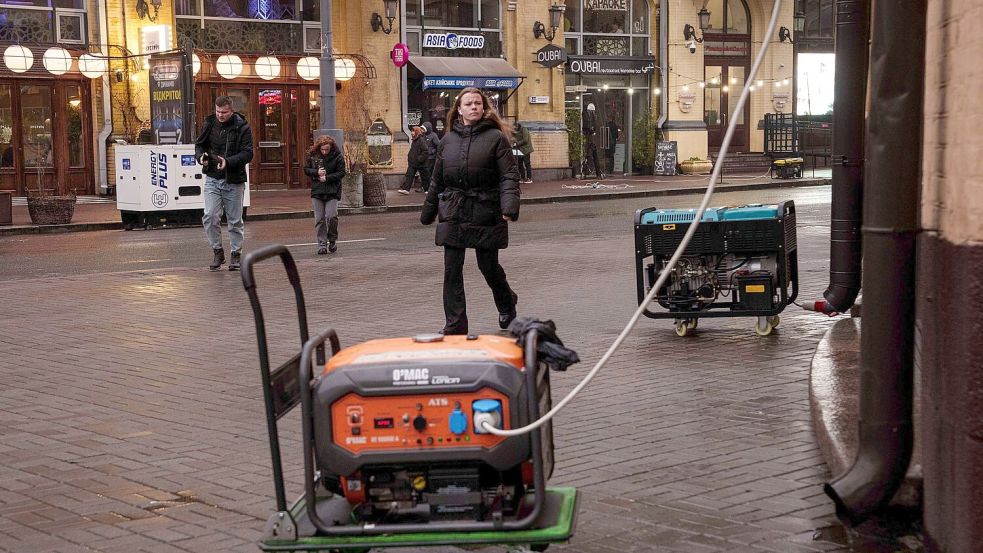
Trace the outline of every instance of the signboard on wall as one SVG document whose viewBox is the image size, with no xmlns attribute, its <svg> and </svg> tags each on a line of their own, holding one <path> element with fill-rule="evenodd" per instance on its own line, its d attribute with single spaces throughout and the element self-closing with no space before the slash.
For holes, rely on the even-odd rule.
<svg viewBox="0 0 983 553">
<path fill-rule="evenodd" d="M 678 154 L 677 145 L 677 141 L 658 141 L 656 144 L 656 153 L 654 167 L 654 171 L 655 175 L 669 176 L 677 174 L 676 170 Z"/>
<path fill-rule="evenodd" d="M 653 72 L 655 68 L 654 59 L 645 57 L 633 58 L 611 58 L 587 56 L 568 56 L 568 68 L 571 73 L 584 74 L 647 74 Z"/>
<path fill-rule="evenodd" d="M 186 95 L 189 88 L 185 81 L 186 75 L 182 53 L 178 52 L 173 54 L 151 55 L 149 61 L 149 81 L 151 126 L 155 144 L 180 144 L 192 141 L 194 137 L 184 135 L 191 123 L 187 109 Z"/>
<path fill-rule="evenodd" d="M 507 89 L 517 87 L 520 80 L 516 77 L 494 77 L 490 78 L 476 77 L 425 77 L 422 82 L 422 88 L 425 90 L 429 88 L 465 88 L 469 87 Z"/>
<path fill-rule="evenodd" d="M 545 67 L 550 68 L 564 64 L 566 61 L 568 56 L 566 50 L 563 48 L 552 44 L 548 44 L 535 53 L 536 57 L 535 61 Z"/>
</svg>

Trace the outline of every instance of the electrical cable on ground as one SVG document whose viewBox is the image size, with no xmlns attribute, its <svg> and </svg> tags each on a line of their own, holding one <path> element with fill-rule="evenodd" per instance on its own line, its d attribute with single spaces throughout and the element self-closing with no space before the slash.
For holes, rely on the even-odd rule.
<svg viewBox="0 0 983 553">
<path fill-rule="evenodd" d="M 486 422 L 479 423 L 483 431 L 500 436 L 519 436 L 538 428 L 550 420 L 587 386 L 619 347 L 636 324 L 643 312 L 661 289 L 670 272 L 682 255 L 698 227 L 711 198 L 722 166 L 722 161 L 726 156 L 733 134 L 750 92 L 749 83 L 753 82 L 766 53 L 771 45 L 770 38 L 774 34 L 780 10 L 781 0 L 775 0 L 770 21 L 764 35 L 765 43 L 755 59 L 737 104 L 735 114 L 728 125 L 721 147 L 718 162 L 714 167 L 707 189 L 690 225 L 676 250 L 646 296 L 640 303 L 625 327 L 601 358 L 576 387 L 572 390 L 548 412 L 537 420 L 525 426 L 509 430 L 496 429 Z"/>
</svg>

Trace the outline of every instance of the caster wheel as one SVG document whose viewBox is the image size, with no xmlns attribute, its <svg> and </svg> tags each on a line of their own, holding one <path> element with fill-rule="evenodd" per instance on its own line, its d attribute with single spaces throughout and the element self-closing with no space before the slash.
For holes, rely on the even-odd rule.
<svg viewBox="0 0 983 553">
<path fill-rule="evenodd" d="M 689 324 L 685 321 L 681 321 L 676 323 L 675 327 L 675 331 L 678 336 L 683 337 L 687 335 L 690 329 Z"/>
<path fill-rule="evenodd" d="M 775 316 L 768 317 L 768 322 L 771 324 L 772 328 L 776 328 L 779 325 L 780 321 L 780 317 L 777 315 L 773 315 Z"/>
<path fill-rule="evenodd" d="M 763 317 L 759 317 L 755 329 L 756 334 L 760 336 L 767 336 L 771 333 L 773 329 L 773 325 L 770 321 L 770 318 Z"/>
<path fill-rule="evenodd" d="M 687 327 L 691 330 L 696 329 L 698 326 L 698 319 L 694 318 L 692 319 L 688 319 L 686 322 Z"/>
<path fill-rule="evenodd" d="M 529 547 L 531 551 L 538 552 L 542 552 L 546 551 L 550 544 L 546 543 L 542 543 L 544 544 L 531 544 Z"/>
</svg>

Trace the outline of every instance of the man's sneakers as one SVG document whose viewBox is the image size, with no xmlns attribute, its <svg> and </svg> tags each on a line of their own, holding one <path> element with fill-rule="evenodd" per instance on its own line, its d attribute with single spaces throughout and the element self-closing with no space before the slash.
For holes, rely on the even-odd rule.
<svg viewBox="0 0 983 553">
<path fill-rule="evenodd" d="M 398 193 L 402 195 L 409 195 L 411 191 L 400 188 L 400 189 L 397 190 Z"/>
<path fill-rule="evenodd" d="M 328 247 L 328 252 L 333 253 L 334 253 L 338 250 L 337 245 L 335 241 L 330 241 Z"/>
<path fill-rule="evenodd" d="M 210 271 L 218 271 L 225 262 L 224 250 L 222 248 L 218 248 L 213 250 L 213 260 L 209 267 Z M 237 254 L 233 254 L 234 258 Z"/>
<path fill-rule="evenodd" d="M 327 246 L 321 246 L 320 245 L 317 251 L 317 255 L 324 255 L 328 253 L 328 249 Z"/>
<path fill-rule="evenodd" d="M 241 267 L 241 252 L 231 252 L 231 259 L 229 265 L 229 271 L 239 271 Z"/>
</svg>

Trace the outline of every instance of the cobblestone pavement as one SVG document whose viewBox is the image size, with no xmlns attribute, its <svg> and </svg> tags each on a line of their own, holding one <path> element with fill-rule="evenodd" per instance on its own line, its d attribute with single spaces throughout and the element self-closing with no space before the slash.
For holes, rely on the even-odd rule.
<svg viewBox="0 0 983 553">
<path fill-rule="evenodd" d="M 0 372 L 5 376 L 0 395 L 0 552 L 196 552 L 253 551 L 273 502 L 252 315 L 238 274 L 200 269 L 170 269 L 0 282 L 5 308 L 0 324 Z M 828 475 L 815 444 L 808 408 L 808 361 L 830 320 L 792 308 L 772 337 L 756 337 L 750 319 L 705 319 L 693 336 L 677 338 L 669 321 L 643 319 L 603 372 L 555 421 L 558 464 L 551 484 L 579 486 L 582 498 L 577 535 L 557 550 L 588 553 L 643 551 L 844 551 L 845 536 L 820 485 Z M 525 226 L 502 257 L 524 314 L 556 320 L 561 339 L 578 351 L 585 362 L 554 376 L 554 399 L 574 386 L 620 330 L 635 305 L 630 208 L 622 201 L 579 207 L 580 217 L 550 218 L 551 205 L 524 209 Z M 351 247 L 330 258 L 299 260 L 313 330 L 336 326 L 344 346 L 363 339 L 437 330 L 442 322 L 439 304 L 442 253 L 423 245 L 409 252 L 377 247 L 368 254 Z M 799 205 L 800 270 L 805 301 L 819 296 L 828 274 L 828 200 Z M 299 347 L 292 296 L 273 263 L 256 272 L 276 360 L 292 354 Z M 469 253 L 466 273 L 474 332 L 497 333 L 495 308 Z M 289 496 L 300 492 L 299 422 L 295 411 L 281 421 Z M 414 214 L 389 214 L 393 228 L 414 223 Z M 759 195 L 760 202 L 784 198 L 796 192 L 776 191 Z"/>
</svg>

